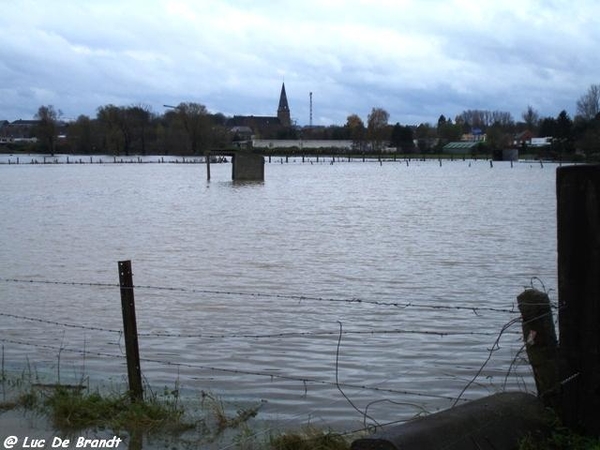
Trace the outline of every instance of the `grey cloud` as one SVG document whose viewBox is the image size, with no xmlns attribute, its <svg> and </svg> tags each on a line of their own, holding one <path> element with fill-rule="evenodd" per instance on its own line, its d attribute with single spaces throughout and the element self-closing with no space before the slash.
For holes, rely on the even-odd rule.
<svg viewBox="0 0 600 450">
<path fill-rule="evenodd" d="M 595 48 L 600 36 L 597 20 L 600 8 L 593 0 L 574 3 L 546 2 L 543 8 L 528 0 L 508 0 L 507 4 L 461 6 L 461 2 L 432 0 L 402 2 L 374 1 L 288 2 L 239 2 L 134 0 L 86 2 L 24 0 L 0 18 L 0 90 L 0 119 L 29 118 L 43 102 L 51 102 L 71 118 L 81 114 L 95 115 L 96 107 L 110 103 L 120 104 L 147 103 L 160 112 L 163 104 L 198 100 L 211 110 L 231 114 L 274 114 L 281 82 L 285 79 L 292 115 L 301 125 L 309 122 L 308 92 L 314 92 L 314 117 L 317 124 L 344 123 L 348 114 L 357 113 L 364 119 L 374 105 L 388 109 L 392 122 L 413 123 L 436 120 L 440 114 L 452 116 L 471 108 L 508 110 L 517 118 L 529 103 L 545 114 L 554 116 L 562 109 L 572 110 L 576 100 L 596 79 L 600 60 Z"/>
</svg>

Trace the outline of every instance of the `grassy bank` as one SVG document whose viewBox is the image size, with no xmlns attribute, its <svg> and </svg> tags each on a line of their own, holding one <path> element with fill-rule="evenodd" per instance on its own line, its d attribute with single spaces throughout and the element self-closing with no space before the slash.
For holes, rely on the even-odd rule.
<svg viewBox="0 0 600 450">
<path fill-rule="evenodd" d="M 131 445 L 134 439 L 145 439 L 155 442 L 151 447 L 168 445 L 173 448 L 194 448 L 222 444 L 230 448 L 249 450 L 346 450 L 350 448 L 351 437 L 309 427 L 299 427 L 295 432 L 260 431 L 253 419 L 260 414 L 260 403 L 251 407 L 239 408 L 232 414 L 229 405 L 216 395 L 203 391 L 198 394 L 194 402 L 181 400 L 178 386 L 153 393 L 147 386 L 144 401 L 133 401 L 127 392 L 103 392 L 99 389 L 91 389 L 81 384 L 40 384 L 38 378 L 24 372 L 16 377 L 1 373 L 2 389 L 2 400 L 0 404 L 0 415 L 10 411 L 21 411 L 42 416 L 58 434 L 67 435 L 95 432 L 109 433 L 122 438 Z M 528 436 L 520 442 L 519 450 L 600 450 L 600 440 L 582 436 L 560 425 L 554 417 L 550 436 Z"/>
<path fill-rule="evenodd" d="M 309 428 L 290 433 L 282 433 L 270 430 L 265 432 L 252 420 L 260 414 L 261 403 L 248 407 L 238 408 L 231 412 L 232 408 L 216 395 L 201 390 L 193 399 L 181 400 L 178 386 L 154 392 L 147 386 L 144 401 L 133 401 L 127 392 L 119 392 L 113 389 L 93 389 L 81 384 L 42 384 L 37 377 L 26 371 L 18 375 L 1 374 L 2 388 L 2 400 L 0 404 L 0 415 L 10 412 L 22 412 L 24 419 L 28 413 L 42 418 L 59 435 L 92 435 L 109 433 L 122 438 L 131 445 L 136 440 L 148 440 L 154 443 L 151 447 L 195 448 L 216 445 L 226 445 L 232 448 L 251 450 L 303 450 L 307 449 L 340 450 L 349 449 L 349 440 L 337 434 Z"/>
</svg>

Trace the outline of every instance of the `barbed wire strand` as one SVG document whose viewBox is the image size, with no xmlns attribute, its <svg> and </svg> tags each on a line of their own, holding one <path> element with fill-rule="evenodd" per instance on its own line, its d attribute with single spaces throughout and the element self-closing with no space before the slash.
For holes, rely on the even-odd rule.
<svg viewBox="0 0 600 450">
<path fill-rule="evenodd" d="M 298 337 L 325 336 L 339 335 L 337 331 L 328 331 L 321 330 L 317 331 L 288 332 L 276 333 L 251 334 L 237 333 L 228 334 L 198 333 L 166 333 L 162 332 L 150 333 L 139 332 L 137 337 L 158 338 L 190 338 L 213 339 L 226 339 L 230 338 L 247 339 L 279 338 Z M 494 336 L 498 333 L 493 332 L 477 331 L 448 331 L 426 330 L 394 329 L 387 329 L 379 330 L 371 329 L 369 330 L 344 330 L 342 334 L 349 335 L 374 335 L 397 334 L 406 334 L 427 335 L 440 337 L 455 336 Z M 6 317 L 15 319 L 35 322 L 70 328 L 121 334 L 123 333 L 122 329 L 114 329 L 61 322 L 33 317 L 25 316 L 9 313 L 0 313 L 0 317 Z"/>
<path fill-rule="evenodd" d="M 34 322 L 47 324 L 69 328 L 83 329 L 86 330 L 98 331 L 116 333 L 122 333 L 122 330 L 118 329 L 113 329 L 105 328 L 94 326 L 89 326 L 77 324 L 67 323 L 32 317 L 25 316 L 8 313 L 0 313 L 0 316 L 21 320 L 30 321 Z"/>
<path fill-rule="evenodd" d="M 277 379 L 336 387 L 335 382 L 318 379 L 310 377 L 297 377 L 266 372 L 244 370 L 185 363 L 168 361 L 164 361 L 152 358 L 140 358 L 141 362 L 153 363 L 175 367 L 183 367 L 202 370 L 226 373 L 236 375 L 248 375 L 266 377 L 273 379 Z M 360 389 L 404 395 L 409 395 L 428 398 L 435 398 L 452 401 L 457 400 L 455 397 L 433 394 L 429 394 L 412 391 L 375 387 L 366 385 L 346 383 L 340 383 L 340 385 L 346 388 Z M 51 345 L 26 342 L 13 339 L 0 338 L 0 342 L 36 347 L 56 351 L 84 354 L 83 350 L 56 347 Z M 124 359 L 125 355 L 119 355 L 87 350 L 84 355 L 100 356 L 103 357 Z M 463 401 L 469 400 L 459 399 Z"/>
<path fill-rule="evenodd" d="M 456 406 L 458 402 L 462 397 L 462 396 L 467 390 L 475 381 L 479 376 L 490 360 L 494 352 L 500 348 L 499 345 L 500 340 L 505 331 L 521 320 L 521 318 L 514 318 L 502 327 L 497 337 L 492 346 L 488 351 L 488 356 L 471 380 L 467 383 L 453 403 L 452 407 Z"/>
<path fill-rule="evenodd" d="M 376 426 L 380 426 L 379 422 L 369 415 L 367 410 L 363 411 L 360 410 L 344 391 L 339 381 L 339 365 L 340 351 L 343 333 L 343 325 L 341 321 L 338 321 L 339 329 L 339 333 L 336 350 L 335 367 L 335 383 L 338 390 L 346 400 L 353 409 L 363 416 L 363 423 L 365 427 L 367 418 L 374 422 Z"/>
<path fill-rule="evenodd" d="M 167 333 L 140 333 L 139 336 L 148 337 L 191 337 L 211 339 L 224 338 L 263 338 L 305 336 L 338 335 L 338 343 L 336 353 L 336 383 L 307 377 L 302 378 L 257 371 L 247 371 L 165 361 L 142 357 L 142 361 L 177 367 L 184 367 L 238 374 L 268 377 L 302 382 L 306 390 L 306 384 L 310 383 L 335 386 L 352 406 L 363 415 L 365 428 L 357 432 L 370 429 L 366 423 L 367 416 L 380 427 L 404 421 L 397 421 L 381 424 L 367 414 L 369 406 L 373 403 L 386 401 L 395 402 L 385 399 L 370 403 L 364 411 L 360 411 L 345 394 L 341 387 L 367 389 L 398 394 L 454 400 L 453 407 L 460 401 L 468 401 L 461 398 L 468 388 L 476 379 L 490 360 L 492 355 L 499 347 L 499 340 L 509 327 L 523 319 L 515 318 L 506 324 L 499 333 L 496 340 L 489 351 L 488 357 L 472 380 L 468 383 L 456 398 L 445 396 L 351 384 L 339 383 L 338 370 L 340 346 L 343 334 L 420 334 L 440 336 L 463 335 L 495 335 L 490 332 L 447 332 L 427 330 L 369 330 L 353 331 L 343 330 L 341 322 L 338 322 L 340 327 L 339 332 L 323 331 L 265 334 L 199 334 Z M 453 305 L 424 305 L 411 302 L 407 303 L 374 301 L 363 300 L 358 298 L 344 299 L 281 294 L 253 293 L 243 292 L 139 285 L 132 288 L 204 294 L 229 295 L 300 300 L 357 303 L 404 308 L 413 307 L 417 308 L 459 310 L 469 310 L 478 316 L 478 311 L 487 311 L 509 313 L 516 313 L 515 305 L 510 309 L 487 307 L 476 307 Z M 66 323 L 5 313 L 0 313 L 1 316 L 72 328 L 84 329 L 122 334 L 122 330 Z M 29 345 L 61 352 L 66 351 L 79 354 L 123 358 L 124 356 L 99 352 L 85 351 L 65 348 L 61 342 L 61 347 L 30 343 L 15 340 L 0 338 L 0 341 L 22 345 Z M 0 279 L 5 282 L 51 284 L 56 285 L 89 286 L 108 288 L 122 288 L 117 284 L 68 282 L 36 280 Z M 527 322 L 538 319 L 550 313 L 545 313 Z M 542 285 L 542 289 L 547 292 L 542 282 L 535 277 Z M 571 380 L 567 378 L 562 384 Z M 559 308 L 552 304 L 551 308 Z"/>
<path fill-rule="evenodd" d="M 440 310 L 464 310 L 472 312 L 477 315 L 480 311 L 503 313 L 517 314 L 514 303 L 508 308 L 483 307 L 456 305 L 429 305 L 420 303 L 410 302 L 405 303 L 373 300 L 367 300 L 359 298 L 337 298 L 312 296 L 297 294 L 286 294 L 236 291 L 230 290 L 220 290 L 144 285 L 136 285 L 132 287 L 122 287 L 118 284 L 108 283 L 82 282 L 37 280 L 33 280 L 10 278 L 2 278 L 0 281 L 5 282 L 29 284 L 38 284 L 95 287 L 127 289 L 145 289 L 159 291 L 180 292 L 185 293 L 252 297 L 259 298 L 270 298 L 292 300 L 300 302 L 304 301 L 327 302 L 355 304 L 363 304 L 377 306 L 393 307 L 402 309 L 409 308 L 414 308 Z"/>
</svg>

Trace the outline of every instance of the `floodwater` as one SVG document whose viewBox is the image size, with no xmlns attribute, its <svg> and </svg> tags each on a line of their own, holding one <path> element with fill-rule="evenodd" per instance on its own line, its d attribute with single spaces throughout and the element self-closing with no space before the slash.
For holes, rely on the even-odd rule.
<svg viewBox="0 0 600 450">
<path fill-rule="evenodd" d="M 203 390 L 221 398 L 232 410 L 261 406 L 255 421 L 271 429 L 293 428 L 308 424 L 344 431 L 399 421 L 505 389 L 534 390 L 517 322 L 502 328 L 519 317 L 515 298 L 530 283 L 556 297 L 556 228 L 555 165 L 551 164 L 474 161 L 339 161 L 293 159 L 266 163 L 264 183 L 232 183 L 230 164 L 213 164 L 209 183 L 202 164 L 0 164 L 0 321 L 4 370 L 33 370 L 38 377 L 54 380 L 89 379 L 92 385 L 122 386 L 126 377 L 117 261 L 132 260 L 143 381 L 157 391 L 179 389 L 184 398 L 198 397 Z"/>
</svg>

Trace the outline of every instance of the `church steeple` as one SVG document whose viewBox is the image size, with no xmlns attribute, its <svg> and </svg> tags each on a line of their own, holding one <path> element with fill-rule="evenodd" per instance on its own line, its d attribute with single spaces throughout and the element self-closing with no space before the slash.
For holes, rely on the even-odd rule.
<svg viewBox="0 0 600 450">
<path fill-rule="evenodd" d="M 277 116 L 280 121 L 281 125 L 287 127 L 291 126 L 291 121 L 290 112 L 285 89 L 285 85 L 283 82 L 282 85 L 277 113 Z"/>
</svg>

